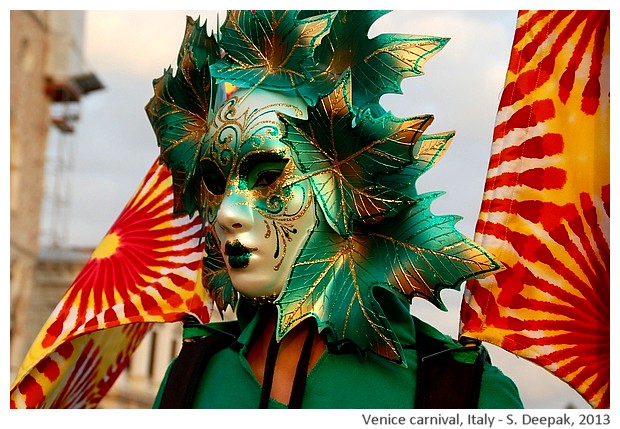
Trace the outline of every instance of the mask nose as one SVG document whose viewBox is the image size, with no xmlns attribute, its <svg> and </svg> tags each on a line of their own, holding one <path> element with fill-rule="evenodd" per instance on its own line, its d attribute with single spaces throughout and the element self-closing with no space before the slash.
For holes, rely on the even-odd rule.
<svg viewBox="0 0 620 429">
<path fill-rule="evenodd" d="M 215 223 L 221 227 L 226 233 L 239 233 L 251 230 L 253 225 L 253 215 L 246 199 L 234 193 L 224 197 L 219 208 Z"/>
</svg>

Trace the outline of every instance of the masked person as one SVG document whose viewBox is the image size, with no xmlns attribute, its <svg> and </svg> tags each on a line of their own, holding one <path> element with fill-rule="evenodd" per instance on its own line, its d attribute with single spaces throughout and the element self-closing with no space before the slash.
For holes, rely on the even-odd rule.
<svg viewBox="0 0 620 429">
<path fill-rule="evenodd" d="M 443 288 L 457 289 L 464 280 L 500 269 L 489 254 L 454 229 L 455 217 L 432 215 L 429 205 L 438 194 L 417 194 L 414 181 L 437 161 L 455 133 L 423 134 L 433 118 L 429 115 L 398 119 L 379 105 L 382 94 L 399 92 L 402 78 L 422 74 L 422 64 L 448 42 L 443 38 L 384 34 L 368 40 L 368 29 L 385 11 L 230 11 L 217 37 L 207 36 L 205 27 L 189 18 L 175 75 L 169 70 L 154 82 L 155 95 L 146 107 L 161 150 L 161 160 L 172 170 L 176 213 L 201 216 L 205 248 L 202 281 L 221 312 L 232 306 L 237 319 L 203 324 L 189 316 L 184 324 L 182 351 L 169 368 L 153 406 L 164 408 L 515 408 L 522 406 L 515 384 L 492 365 L 480 343 L 463 337 L 457 343 L 409 313 L 412 298 L 423 297 L 443 309 L 440 293 Z M 226 82 L 238 88 L 232 94 L 222 95 Z"/>
</svg>

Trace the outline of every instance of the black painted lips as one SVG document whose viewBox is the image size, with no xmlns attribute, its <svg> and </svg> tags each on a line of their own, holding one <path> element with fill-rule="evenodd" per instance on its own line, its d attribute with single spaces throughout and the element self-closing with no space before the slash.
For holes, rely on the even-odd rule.
<svg viewBox="0 0 620 429">
<path fill-rule="evenodd" d="M 255 248 L 249 248 L 240 243 L 237 239 L 232 242 L 225 242 L 225 253 L 229 260 L 229 264 L 231 268 L 246 268 L 249 264 L 249 259 L 252 252 L 258 250 Z"/>
</svg>

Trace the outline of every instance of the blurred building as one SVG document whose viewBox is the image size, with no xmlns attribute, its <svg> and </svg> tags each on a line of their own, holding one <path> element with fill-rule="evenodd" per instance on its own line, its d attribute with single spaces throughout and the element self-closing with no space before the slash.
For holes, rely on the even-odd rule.
<svg viewBox="0 0 620 429">
<path fill-rule="evenodd" d="M 41 11 L 20 12 L 12 10 L 10 18 L 10 208 L 10 293 L 11 369 L 14 370 L 14 362 L 22 356 L 23 343 L 22 338 L 24 326 L 22 315 L 26 309 L 31 290 L 32 279 L 38 255 L 39 221 L 43 191 L 43 174 L 45 162 L 45 152 L 49 123 L 49 108 L 50 102 L 45 93 L 45 62 L 48 52 L 48 31 L 45 23 L 48 13 Z"/>
</svg>

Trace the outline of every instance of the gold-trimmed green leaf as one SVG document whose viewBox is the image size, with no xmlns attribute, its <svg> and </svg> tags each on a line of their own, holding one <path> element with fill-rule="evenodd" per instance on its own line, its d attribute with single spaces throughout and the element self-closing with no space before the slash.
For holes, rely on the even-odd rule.
<svg viewBox="0 0 620 429">
<path fill-rule="evenodd" d="M 445 310 L 440 294 L 445 287 L 458 290 L 462 281 L 499 269 L 500 265 L 486 252 L 480 247 L 462 235 L 455 227 L 456 222 L 460 220 L 460 216 L 436 216 L 430 210 L 430 205 L 442 192 L 422 194 L 411 203 L 410 207 L 390 219 L 377 225 L 369 234 L 377 238 L 385 240 L 395 247 L 396 251 L 386 282 L 409 299 L 419 296 L 428 300 L 438 307 Z"/>
<path fill-rule="evenodd" d="M 279 90 L 290 90 L 296 88 L 307 80 L 305 69 L 311 60 L 315 49 L 330 28 L 334 14 L 329 13 L 302 19 L 297 18 L 299 11 L 271 10 L 270 11 L 259 10 L 255 11 L 229 11 L 221 30 L 222 36 L 221 44 L 227 55 L 212 67 L 212 75 L 222 81 L 226 81 L 241 87 L 252 87 L 259 84 L 264 88 Z"/>
<path fill-rule="evenodd" d="M 276 302 L 279 307 L 278 337 L 281 338 L 303 320 L 308 317 L 313 317 L 317 320 L 319 331 L 327 328 L 334 338 L 337 345 L 353 342 L 361 351 L 370 351 L 394 361 L 401 362 L 402 356 L 402 349 L 373 294 L 372 289 L 379 284 L 379 278 L 369 278 L 369 273 L 379 273 L 386 268 L 389 254 L 382 252 L 371 253 L 381 247 L 388 251 L 383 242 L 378 242 L 371 236 L 361 234 L 345 239 L 322 222 L 313 232 L 294 268 L 289 281 L 283 292 Z"/>
<path fill-rule="evenodd" d="M 354 98 L 353 103 L 361 108 L 371 107 L 379 102 L 382 95 L 390 93 L 401 94 L 400 84 L 404 78 L 422 75 L 424 63 L 448 44 L 449 38 L 426 36 L 415 36 L 391 34 L 380 34 L 366 43 L 359 44 L 365 47 L 364 51 L 360 52 L 358 61 L 352 66 Z"/>
<path fill-rule="evenodd" d="M 351 223 L 353 219 L 376 220 L 397 208 L 403 203 L 389 195 L 390 190 L 377 181 L 380 176 L 397 173 L 413 162 L 413 146 L 433 119 L 428 115 L 403 119 L 395 118 L 390 112 L 377 119 L 368 110 L 356 116 L 351 107 L 349 74 L 345 73 L 341 82 L 334 91 L 318 101 L 317 106 L 308 108 L 308 120 L 279 115 L 285 125 L 286 131 L 282 141 L 288 144 L 294 154 L 297 164 L 302 172 L 311 179 L 320 206 L 332 227 L 344 236 L 351 235 Z"/>
<path fill-rule="evenodd" d="M 418 194 L 416 188 L 416 182 L 419 177 L 439 161 L 450 145 L 455 133 L 451 130 L 450 132 L 428 135 L 423 135 L 418 138 L 413 148 L 413 160 L 412 164 L 407 166 L 396 174 L 381 176 L 379 179 L 381 185 L 395 192 L 397 196 L 393 198 L 403 198 L 413 200 L 418 199 Z"/>
<path fill-rule="evenodd" d="M 453 226 L 459 218 L 454 216 L 434 216 L 430 211 L 430 204 L 437 194 L 424 194 L 394 217 L 372 224 L 346 239 L 327 227 L 323 218 L 311 235 L 293 268 L 290 279 L 276 303 L 279 307 L 278 337 L 282 337 L 304 319 L 314 316 L 320 329 L 329 329 L 338 345 L 352 340 L 362 351 L 371 351 L 396 362 L 402 362 L 402 348 L 372 291 L 377 287 L 391 292 L 407 303 L 416 295 L 428 300 L 441 309 L 446 309 L 439 294 L 444 288 L 458 289 L 464 280 L 497 270 L 500 266 L 481 248 L 461 235 Z"/>
<path fill-rule="evenodd" d="M 343 73 L 356 66 L 360 58 L 357 53 L 366 49 L 366 45 L 369 41 L 367 37 L 370 28 L 378 18 L 389 12 L 376 10 L 339 10 L 334 19 L 330 31 L 322 40 L 320 45 L 315 49 L 314 62 L 307 69 L 307 74 L 311 79 L 307 85 L 302 85 L 299 90 L 301 94 L 307 101 L 309 105 L 315 105 L 318 99 L 330 93 L 334 87 L 339 81 Z"/>
<path fill-rule="evenodd" d="M 160 147 L 160 158 L 173 171 L 182 173 L 173 176 L 175 191 L 175 211 L 182 211 L 192 215 L 198 206 L 197 196 L 195 192 L 195 186 L 189 186 L 195 170 L 200 153 L 202 139 L 206 129 L 206 124 L 214 97 L 212 84 L 208 63 L 219 56 L 219 48 L 214 36 L 207 36 L 206 25 L 200 26 L 199 22 L 187 17 L 186 31 L 179 54 L 176 74 L 169 68 L 165 70 L 163 76 L 153 81 L 154 95 L 145 108 Z"/>
<path fill-rule="evenodd" d="M 308 69 L 308 75 L 312 78 L 307 85 L 301 87 L 300 92 L 312 106 L 316 104 L 316 100 L 330 91 L 338 82 L 342 74 L 349 68 L 352 72 L 352 104 L 361 110 L 370 109 L 375 117 L 385 113 L 379 102 L 382 95 L 390 93 L 401 94 L 401 83 L 404 78 L 422 75 L 425 62 L 445 46 L 449 39 L 440 37 L 391 34 L 384 34 L 368 39 L 368 32 L 371 26 L 388 11 L 373 10 L 369 11 L 352 10 L 338 11 L 328 35 L 324 37 L 320 45 L 315 51 L 314 65 Z"/>
</svg>

